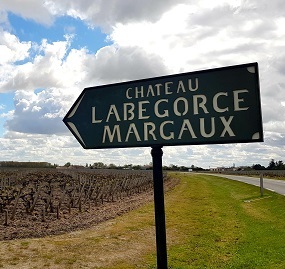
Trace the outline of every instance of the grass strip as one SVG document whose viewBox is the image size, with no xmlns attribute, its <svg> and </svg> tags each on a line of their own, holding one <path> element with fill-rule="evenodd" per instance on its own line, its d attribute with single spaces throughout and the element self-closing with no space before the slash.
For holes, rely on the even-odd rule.
<svg viewBox="0 0 285 269">
<path fill-rule="evenodd" d="M 215 177 L 199 175 L 189 176 L 189 174 L 180 174 L 184 188 L 180 185 L 175 191 L 177 195 L 169 197 L 167 215 L 169 229 L 179 227 L 180 235 L 170 247 L 168 255 L 170 268 L 285 268 L 284 256 L 285 252 L 285 214 L 284 209 L 285 197 L 266 191 L 264 199 L 260 199 L 259 188 L 245 184 Z M 176 215 L 181 216 L 180 220 L 176 221 Z M 178 201 L 175 196 L 179 197 Z"/>
<path fill-rule="evenodd" d="M 171 175 L 180 178 L 180 183 L 176 188 L 165 194 L 166 218 L 169 269 L 208 268 L 253 268 L 280 269 L 285 267 L 285 213 L 284 209 L 285 197 L 268 191 L 264 193 L 264 199 L 260 199 L 259 188 L 238 182 L 208 175 L 185 173 L 177 173 Z M 139 268 L 152 269 L 156 268 L 155 238 L 154 215 L 153 202 L 138 209 L 89 229 L 68 234 L 37 239 L 26 239 L 0 242 L 0 268 L 45 268 L 64 269 L 83 268 L 130 269 Z"/>
</svg>

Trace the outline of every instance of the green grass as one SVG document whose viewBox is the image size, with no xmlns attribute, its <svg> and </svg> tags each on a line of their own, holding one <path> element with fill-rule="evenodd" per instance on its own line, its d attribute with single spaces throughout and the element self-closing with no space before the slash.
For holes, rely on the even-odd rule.
<svg viewBox="0 0 285 269">
<path fill-rule="evenodd" d="M 169 228 L 180 227 L 178 238 L 169 248 L 169 268 L 176 268 L 285 268 L 284 256 L 285 252 L 285 214 L 284 210 L 285 198 L 273 193 L 266 192 L 264 198 L 259 200 L 259 188 L 240 183 L 203 175 L 195 176 L 184 175 L 180 174 L 183 183 L 175 191 L 180 199 L 174 198 L 176 195 L 169 197 L 167 215 Z"/>
<path fill-rule="evenodd" d="M 165 195 L 168 260 L 169 269 L 208 268 L 212 269 L 219 268 L 250 269 L 261 268 L 272 269 L 285 268 L 285 197 L 265 190 L 264 197 L 260 197 L 259 188 L 238 182 L 201 174 L 177 173 L 172 176 L 180 178 L 180 184 Z M 69 234 L 38 239 L 29 239 L 0 242 L 0 268 L 56 268 L 61 269 L 86 268 L 131 269 L 139 268 L 146 269 L 156 269 L 154 213 L 153 202 L 138 209 L 90 229 Z"/>
</svg>

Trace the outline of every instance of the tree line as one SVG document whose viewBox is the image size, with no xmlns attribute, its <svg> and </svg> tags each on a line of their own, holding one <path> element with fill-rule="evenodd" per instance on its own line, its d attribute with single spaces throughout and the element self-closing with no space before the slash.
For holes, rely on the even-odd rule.
<svg viewBox="0 0 285 269">
<path fill-rule="evenodd" d="M 54 168 L 58 165 L 55 164 L 53 164 L 46 162 L 28 162 L 10 161 L 0 161 L 0 167 L 15 168 Z"/>
<path fill-rule="evenodd" d="M 67 167 L 78 168 L 101 169 L 113 169 L 136 170 L 152 170 L 152 162 L 147 165 L 136 165 L 132 164 L 118 165 L 112 163 L 110 164 L 106 164 L 102 162 L 95 162 L 92 164 L 85 163 L 87 164 L 84 166 L 72 165 L 69 161 L 63 166 Z M 23 168 L 55 168 L 59 166 L 59 165 L 46 162 L 29 162 L 7 161 L 0 161 L 0 167 Z M 267 167 L 260 164 L 254 164 L 251 166 L 245 166 L 236 168 L 236 170 L 285 170 L 285 164 L 282 160 L 276 161 L 272 158 Z M 192 165 L 190 166 L 181 166 L 173 164 L 168 165 L 170 166 L 163 165 L 163 170 L 170 171 L 195 171 L 208 170 L 197 166 Z"/>
<path fill-rule="evenodd" d="M 153 166 L 152 167 L 152 163 L 150 163 L 146 165 L 138 165 L 130 164 L 120 165 L 116 165 L 112 163 L 110 164 L 106 164 L 102 162 L 96 162 L 92 164 L 90 164 L 86 163 L 85 168 L 94 169 L 114 169 L 133 170 L 152 170 Z M 162 170 L 171 171 L 187 171 L 191 170 L 194 171 L 204 170 L 203 168 L 192 165 L 188 167 L 186 166 L 179 166 L 174 164 L 170 164 L 169 166 L 164 165 Z M 66 167 L 77 167 L 76 165 L 74 166 L 69 162 L 64 165 Z"/>
<path fill-rule="evenodd" d="M 273 159 L 272 158 L 267 167 L 263 166 L 259 164 L 253 164 L 251 168 L 255 170 L 285 170 L 285 165 L 283 161 L 282 160 L 276 161 Z"/>
</svg>

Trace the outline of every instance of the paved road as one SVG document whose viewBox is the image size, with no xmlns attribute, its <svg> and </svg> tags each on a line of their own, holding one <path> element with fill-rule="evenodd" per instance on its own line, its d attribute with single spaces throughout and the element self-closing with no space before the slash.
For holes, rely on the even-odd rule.
<svg viewBox="0 0 285 269">
<path fill-rule="evenodd" d="M 282 195 L 285 195 L 285 181 L 281 180 L 276 180 L 265 178 L 264 179 L 263 184 L 264 188 L 269 190 L 273 191 Z M 260 182 L 259 178 L 248 177 L 244 176 L 229 175 L 221 174 L 210 174 L 212 175 L 226 178 L 243 182 L 253 185 L 258 186 L 260 186 Z"/>
</svg>

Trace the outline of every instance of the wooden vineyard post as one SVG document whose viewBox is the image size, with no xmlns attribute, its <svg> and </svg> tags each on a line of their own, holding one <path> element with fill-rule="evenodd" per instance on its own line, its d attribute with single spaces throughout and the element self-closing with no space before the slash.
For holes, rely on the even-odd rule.
<svg viewBox="0 0 285 269">
<path fill-rule="evenodd" d="M 34 209 L 39 198 L 40 193 L 41 189 L 41 186 L 39 186 L 34 198 L 34 200 L 29 210 L 30 213 L 32 213 Z"/>
<path fill-rule="evenodd" d="M 72 203 L 73 202 L 69 201 L 68 206 L 68 211 L 70 215 L 71 213 L 71 211 Z"/>
<path fill-rule="evenodd" d="M 4 211 L 5 214 L 4 217 L 5 218 L 4 223 L 5 226 L 8 226 L 8 211 L 6 208 Z"/>
<path fill-rule="evenodd" d="M 45 222 L 45 220 L 46 208 L 47 207 L 43 206 L 42 213 L 42 222 Z"/>
<path fill-rule="evenodd" d="M 60 214 L 60 207 L 59 204 L 56 208 L 56 214 L 58 220 L 60 217 L 59 218 Z"/>
<path fill-rule="evenodd" d="M 162 163 L 162 154 L 163 156 L 162 146 L 153 146 L 151 152 L 153 164 L 153 173 L 154 195 L 155 216 L 156 234 L 156 239 L 157 261 L 157 269 L 167 269 L 167 258 L 166 235 L 165 217 L 164 196 L 163 180 Z"/>
<path fill-rule="evenodd" d="M 21 189 L 19 190 L 17 195 L 15 201 L 11 214 L 11 218 L 9 219 L 14 220 L 16 212 L 16 211 L 20 197 L 22 193 L 23 188 L 19 188 Z"/>
</svg>

